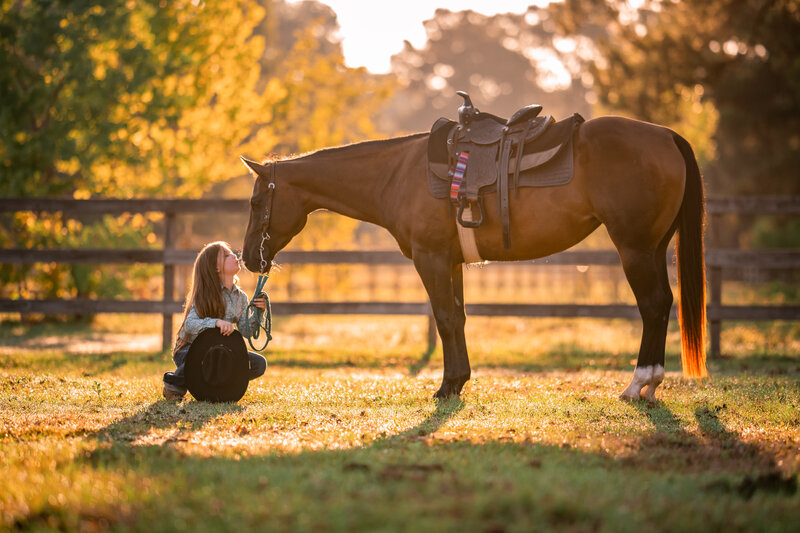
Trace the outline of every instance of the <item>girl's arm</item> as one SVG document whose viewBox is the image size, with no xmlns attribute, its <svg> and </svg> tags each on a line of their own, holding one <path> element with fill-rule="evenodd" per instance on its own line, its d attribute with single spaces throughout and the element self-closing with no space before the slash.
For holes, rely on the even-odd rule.
<svg viewBox="0 0 800 533">
<path fill-rule="evenodd" d="M 217 319 L 212 317 L 202 318 L 199 317 L 193 304 L 186 318 L 183 328 L 185 334 L 191 337 L 198 335 L 202 331 L 206 329 L 216 327 L 217 325 Z"/>
</svg>

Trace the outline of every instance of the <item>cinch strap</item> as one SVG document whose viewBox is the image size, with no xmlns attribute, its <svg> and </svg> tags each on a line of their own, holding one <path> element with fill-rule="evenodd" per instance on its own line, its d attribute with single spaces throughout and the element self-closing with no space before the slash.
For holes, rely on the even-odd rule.
<svg viewBox="0 0 800 533">
<path fill-rule="evenodd" d="M 464 261 L 467 265 L 486 262 L 479 254 L 475 237 L 475 229 L 464 227 L 456 220 L 456 227 Z M 463 214 L 463 219 L 467 221 L 472 221 L 472 210 L 468 205 Z"/>
</svg>

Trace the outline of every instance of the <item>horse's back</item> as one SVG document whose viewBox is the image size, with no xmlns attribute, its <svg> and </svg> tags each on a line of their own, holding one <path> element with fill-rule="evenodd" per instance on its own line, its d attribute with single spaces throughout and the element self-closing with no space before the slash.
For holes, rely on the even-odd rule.
<svg viewBox="0 0 800 533">
<path fill-rule="evenodd" d="M 644 149 L 657 151 L 659 156 L 665 156 L 660 153 L 663 149 L 672 154 L 680 155 L 674 140 L 675 132 L 669 128 L 655 124 L 619 116 L 603 116 L 591 119 L 582 124 L 577 133 L 577 139 L 579 143 L 593 147 L 600 147 L 604 150 L 612 150 L 611 156 L 617 155 L 618 151 L 631 151 L 638 152 Z"/>
</svg>

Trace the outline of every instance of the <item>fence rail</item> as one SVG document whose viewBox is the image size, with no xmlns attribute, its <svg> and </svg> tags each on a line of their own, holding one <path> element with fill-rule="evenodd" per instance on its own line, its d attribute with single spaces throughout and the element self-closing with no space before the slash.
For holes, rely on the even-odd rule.
<svg viewBox="0 0 800 533">
<path fill-rule="evenodd" d="M 142 213 L 149 212 L 172 213 L 216 213 L 245 212 L 249 211 L 249 200 L 243 199 L 89 199 L 33 198 L 0 198 L 0 212 L 16 212 L 23 211 L 44 212 L 91 213 L 95 214 L 112 213 Z M 751 197 L 709 198 L 705 201 L 708 215 L 729 213 L 744 214 L 781 214 L 800 215 L 800 196 L 758 196 Z"/>
<path fill-rule="evenodd" d="M 59 299 L 34 300 L 0 299 L 0 310 L 7 312 L 53 314 L 145 313 L 177 315 L 183 311 L 183 302 L 158 300 L 110 300 L 74 298 L 69 300 Z M 475 316 L 501 316 L 579 318 L 618 318 L 639 319 L 637 306 L 624 304 L 512 304 L 482 303 L 478 304 L 466 304 L 467 314 Z M 276 315 L 330 314 L 380 315 L 427 315 L 431 312 L 428 303 L 407 302 L 343 301 L 327 301 L 323 302 L 273 302 L 270 306 Z M 763 321 L 800 319 L 800 306 L 787 305 L 781 306 L 722 306 L 708 305 L 708 320 L 746 320 Z M 676 318 L 676 306 L 672 307 L 671 318 Z"/>
<path fill-rule="evenodd" d="M 175 249 L 175 219 L 178 214 L 248 212 L 248 200 L 134 199 L 130 200 L 114 199 L 81 200 L 41 198 L 0 198 L 0 212 L 61 212 L 69 216 L 83 215 L 157 212 L 165 215 L 163 249 L 0 249 L 0 262 L 7 264 L 60 263 L 85 263 L 106 264 L 147 263 L 164 265 L 164 296 L 162 300 L 104 300 L 82 299 L 60 300 L 20 300 L 0 299 L 0 311 L 9 312 L 54 314 L 137 313 L 157 313 L 163 315 L 163 343 L 165 350 L 172 341 L 172 315 L 182 312 L 182 302 L 174 300 L 175 266 L 192 264 L 197 251 Z M 800 197 L 763 197 L 759 198 L 711 198 L 706 201 L 711 230 L 706 253 L 710 292 L 708 307 L 712 356 L 718 356 L 722 320 L 800 320 L 800 306 L 739 306 L 721 305 L 723 270 L 745 266 L 758 269 L 800 269 L 800 250 L 736 250 L 715 248 L 716 234 L 713 228 L 721 224 L 719 216 L 727 213 L 746 214 L 800 214 Z M 487 316 L 639 318 L 638 309 L 631 305 L 511 304 L 466 304 L 467 314 Z M 379 302 L 349 302 L 273 302 L 273 309 L 276 315 L 309 314 L 387 314 L 430 315 L 429 303 Z M 345 264 L 400 265 L 411 264 L 407 258 L 395 251 L 282 251 L 277 258 L 283 264 Z M 610 250 L 565 251 L 526 264 L 540 265 L 619 265 L 617 251 Z M 435 331 L 429 318 L 429 343 L 435 342 Z"/>
<path fill-rule="evenodd" d="M 169 265 L 192 265 L 197 253 L 195 250 L 87 249 L 37 249 L 8 248 L 0 250 L 0 258 L 6 264 L 59 263 L 87 263 L 110 264 L 150 263 Z M 744 266 L 765 269 L 784 269 L 800 267 L 800 250 L 729 250 L 711 249 L 706 251 L 706 267 L 738 268 Z M 391 251 L 282 251 L 277 255 L 279 263 L 292 264 L 360 264 L 383 265 L 407 265 L 411 262 L 399 252 Z M 609 250 L 590 250 L 586 251 L 568 251 L 532 261 L 521 262 L 521 264 L 550 265 L 581 265 L 612 266 L 621 264 L 617 252 Z M 672 261 L 674 253 L 671 249 L 667 254 L 668 261 Z"/>
</svg>

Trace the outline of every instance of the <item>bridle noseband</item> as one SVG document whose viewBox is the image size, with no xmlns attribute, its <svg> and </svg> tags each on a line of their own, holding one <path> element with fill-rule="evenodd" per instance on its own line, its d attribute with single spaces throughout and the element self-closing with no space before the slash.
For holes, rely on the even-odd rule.
<svg viewBox="0 0 800 533">
<path fill-rule="evenodd" d="M 271 239 L 268 232 L 270 221 L 274 192 L 276 187 L 275 182 L 277 162 L 273 162 L 271 166 L 271 173 L 270 182 L 267 187 L 267 194 L 266 207 L 261 226 L 262 237 L 259 250 L 260 258 L 260 273 L 264 274 L 268 267 L 268 263 L 264 256 L 264 250 L 265 242 Z"/>
</svg>

